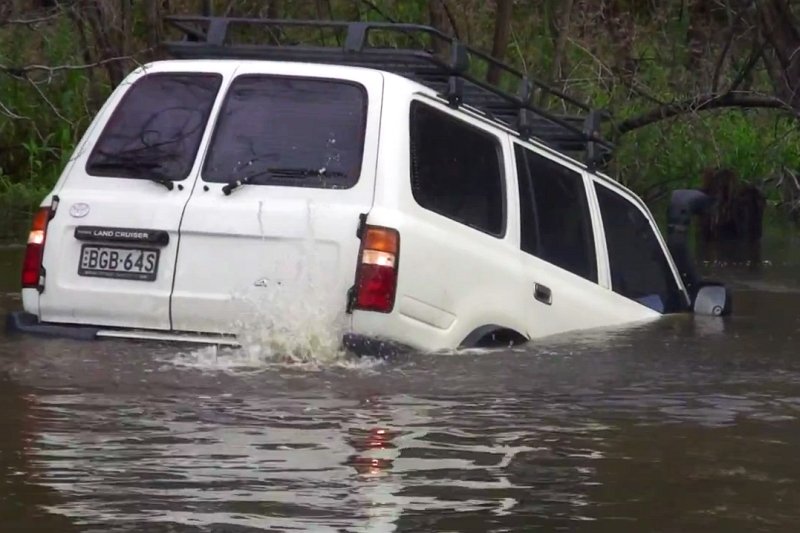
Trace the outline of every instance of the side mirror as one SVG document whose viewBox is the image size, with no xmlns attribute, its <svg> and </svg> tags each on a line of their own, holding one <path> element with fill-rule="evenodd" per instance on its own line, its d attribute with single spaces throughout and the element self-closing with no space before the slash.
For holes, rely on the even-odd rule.
<svg viewBox="0 0 800 533">
<path fill-rule="evenodd" d="M 732 310 L 732 300 L 730 291 L 726 286 L 719 284 L 708 284 L 700 287 L 696 295 L 693 306 L 694 313 L 698 315 L 715 316 L 726 316 L 730 314 Z"/>
</svg>

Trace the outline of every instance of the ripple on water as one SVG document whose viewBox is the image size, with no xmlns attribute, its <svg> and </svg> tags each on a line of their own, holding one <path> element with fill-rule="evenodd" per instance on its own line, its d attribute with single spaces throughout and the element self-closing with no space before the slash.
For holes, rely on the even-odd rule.
<svg viewBox="0 0 800 533">
<path fill-rule="evenodd" d="M 188 525 L 236 525 L 258 528 L 305 527 L 309 529 L 388 530 L 405 514 L 450 514 L 458 512 L 508 516 L 535 501 L 542 512 L 550 508 L 572 517 L 581 515 L 588 496 L 576 489 L 591 482 L 592 472 L 586 465 L 603 457 L 593 441 L 606 429 L 598 425 L 547 424 L 533 430 L 520 420 L 475 427 L 474 418 L 492 419 L 494 408 L 471 405 L 470 424 L 463 424 L 458 402 L 397 396 L 370 403 L 328 398 L 285 398 L 276 402 L 254 397 L 153 398 L 134 407 L 97 396 L 51 394 L 37 403 L 37 419 L 48 420 L 49 429 L 37 438 L 31 466 L 42 473 L 39 483 L 58 491 L 63 503 L 48 506 L 50 510 L 83 522 L 170 522 Z M 528 477 L 528 465 L 541 461 L 536 483 Z M 80 415 L 80 431 L 74 427 L 74 415 Z"/>
<path fill-rule="evenodd" d="M 340 332 L 339 317 L 299 316 L 299 308 L 286 309 L 279 319 L 253 314 L 242 348 L 189 348 L 131 341 L 88 343 L 22 338 L 0 339 L 0 407 L 4 414 L 0 445 L 0 464 L 6 465 L 0 497 L 0 515 L 42 509 L 89 532 L 302 530 L 313 531 L 523 531 L 528 529 L 583 531 L 681 531 L 794 530 L 800 515 L 800 468 L 796 459 L 800 410 L 800 361 L 792 335 L 797 333 L 796 294 L 755 288 L 737 297 L 738 314 L 730 320 L 709 322 L 680 316 L 637 328 L 563 336 L 516 350 L 459 352 L 441 356 L 415 355 L 401 361 L 354 359 L 338 351 L 333 341 Z M 67 527 L 48 527 L 37 514 L 18 530 L 68 531 Z"/>
</svg>

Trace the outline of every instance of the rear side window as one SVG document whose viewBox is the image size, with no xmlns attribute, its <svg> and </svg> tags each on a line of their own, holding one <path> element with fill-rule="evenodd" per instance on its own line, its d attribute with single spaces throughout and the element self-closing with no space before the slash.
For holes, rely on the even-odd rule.
<svg viewBox="0 0 800 533">
<path fill-rule="evenodd" d="M 413 196 L 420 206 L 479 230 L 497 236 L 502 236 L 505 231 L 504 189 L 501 168 L 501 148 L 496 137 L 424 104 L 413 102 L 411 108 L 411 182 Z"/>
<path fill-rule="evenodd" d="M 648 219 L 637 206 L 619 194 L 604 186 L 594 183 L 604 225 L 610 264 L 612 287 L 614 291 L 662 313 L 676 312 L 685 308 L 686 303 L 660 243 L 654 232 Z"/>
<path fill-rule="evenodd" d="M 95 145 L 87 163 L 86 170 L 90 175 L 132 178 L 158 178 L 172 180 L 181 180 L 186 178 L 191 170 L 214 102 L 221 83 L 221 76 L 216 74 L 186 73 L 155 73 L 143 77 L 134 82 L 125 94 L 114 111 Z"/>
<path fill-rule="evenodd" d="M 335 188 L 349 188 L 356 184 L 360 176 L 367 112 L 367 94 L 362 86 L 347 81 L 254 75 L 237 77 L 229 90 L 220 113 L 203 172 L 204 181 L 224 182 L 247 177 L 251 184 Z"/>
<path fill-rule="evenodd" d="M 583 178 L 581 174 L 521 146 L 515 145 L 515 154 L 518 174 L 521 214 L 521 246 L 522 250 L 593 282 L 597 282 L 597 263 L 591 219 Z"/>
</svg>

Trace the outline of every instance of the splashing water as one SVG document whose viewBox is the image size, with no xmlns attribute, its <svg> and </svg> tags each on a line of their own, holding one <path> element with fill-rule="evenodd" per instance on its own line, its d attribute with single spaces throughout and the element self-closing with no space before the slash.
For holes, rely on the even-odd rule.
<svg viewBox="0 0 800 533">
<path fill-rule="evenodd" d="M 331 268 L 329 254 L 321 253 L 322 245 L 315 238 L 313 205 L 309 202 L 307 206 L 307 224 L 304 238 L 298 241 L 299 252 L 292 263 L 293 277 L 248 290 L 232 296 L 239 310 L 237 318 L 232 321 L 232 329 L 236 334 L 239 347 L 210 346 L 173 356 L 169 362 L 176 366 L 200 369 L 206 371 L 241 372 L 259 372 L 276 365 L 315 370 L 333 366 L 341 368 L 370 369 L 383 362 L 372 358 L 359 358 L 345 351 L 340 343 L 350 319 L 345 313 L 336 269 Z"/>
</svg>

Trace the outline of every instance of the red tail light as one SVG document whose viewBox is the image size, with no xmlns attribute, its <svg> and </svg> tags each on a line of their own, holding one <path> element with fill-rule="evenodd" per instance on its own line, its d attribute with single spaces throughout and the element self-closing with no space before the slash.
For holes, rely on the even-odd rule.
<svg viewBox="0 0 800 533">
<path fill-rule="evenodd" d="M 397 283 L 397 271 L 399 256 L 399 233 L 394 229 L 372 226 L 365 226 L 357 273 L 354 302 L 354 308 L 364 310 L 383 312 L 388 313 L 393 309 Z"/>
<path fill-rule="evenodd" d="M 46 234 L 47 225 L 51 216 L 51 208 L 39 208 L 34 216 L 30 232 L 28 238 L 23 264 L 21 283 L 23 288 L 38 288 L 42 271 L 42 260 Z"/>
</svg>

